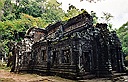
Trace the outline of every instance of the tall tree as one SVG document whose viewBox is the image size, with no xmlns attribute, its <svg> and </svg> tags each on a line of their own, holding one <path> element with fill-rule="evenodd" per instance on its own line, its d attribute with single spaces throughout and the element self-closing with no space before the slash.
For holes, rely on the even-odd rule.
<svg viewBox="0 0 128 82">
<path fill-rule="evenodd" d="M 23 13 L 28 14 L 34 17 L 40 17 L 42 13 L 42 9 L 40 5 L 38 5 L 38 2 L 32 1 L 31 2 L 28 0 L 22 0 L 19 4 L 18 8 L 17 13 Z"/>
<path fill-rule="evenodd" d="M 84 11 L 86 10 L 82 9 L 81 10 L 77 8 L 73 5 L 70 5 L 69 3 L 69 8 L 65 14 L 65 15 L 62 20 L 64 21 L 74 17 L 80 14 Z"/>
<path fill-rule="evenodd" d="M 124 52 L 127 57 L 128 55 L 128 22 L 127 22 L 121 26 L 117 31 L 119 37 L 122 43 L 123 49 Z"/>
<path fill-rule="evenodd" d="M 101 18 L 102 21 L 107 24 L 110 30 L 112 29 L 112 23 L 109 21 L 114 17 L 110 14 L 112 13 L 104 12 L 103 11 L 103 16 Z"/>
<path fill-rule="evenodd" d="M 13 3 L 12 5 L 11 0 L 5 0 L 4 5 L 3 12 L 3 16 L 2 21 L 7 20 L 11 20 L 15 17 L 12 17 L 15 15 L 12 14 L 13 8 Z"/>
<path fill-rule="evenodd" d="M 43 3 L 45 4 L 42 4 L 44 8 L 44 11 L 41 17 L 46 23 L 46 25 L 57 22 L 58 21 L 62 20 L 65 15 L 64 10 L 63 12 L 62 8 L 60 8 L 61 3 L 59 3 L 55 0 L 45 0 L 47 1 Z"/>
</svg>

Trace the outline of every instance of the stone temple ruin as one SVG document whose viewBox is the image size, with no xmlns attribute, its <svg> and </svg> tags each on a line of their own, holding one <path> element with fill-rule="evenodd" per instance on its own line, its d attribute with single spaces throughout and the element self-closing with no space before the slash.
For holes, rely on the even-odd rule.
<svg viewBox="0 0 128 82">
<path fill-rule="evenodd" d="M 62 77 L 78 79 L 82 79 L 86 78 L 86 76 L 92 75 L 96 77 L 103 77 L 112 76 L 114 72 L 124 72 L 125 70 L 125 66 L 123 60 L 123 54 L 120 40 L 117 36 L 115 31 L 109 31 L 107 27 L 107 24 L 101 24 L 103 23 L 98 24 L 95 26 L 93 26 L 93 21 L 92 16 L 86 12 L 83 12 L 83 13 L 79 15 L 68 20 L 66 23 L 60 22 L 47 26 L 45 29 L 39 28 L 34 27 L 29 29 L 28 30 L 25 35 L 23 40 L 20 42 L 14 44 L 12 49 L 11 50 L 13 54 L 14 58 L 13 62 L 12 71 L 16 72 L 20 72 L 24 71 L 32 73 L 36 73 L 51 75 L 57 75 Z"/>
</svg>

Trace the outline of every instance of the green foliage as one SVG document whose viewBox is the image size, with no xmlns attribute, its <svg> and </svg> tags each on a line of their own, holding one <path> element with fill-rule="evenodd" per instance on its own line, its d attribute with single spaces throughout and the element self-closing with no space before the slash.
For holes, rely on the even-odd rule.
<svg viewBox="0 0 128 82">
<path fill-rule="evenodd" d="M 74 6 L 73 5 L 69 5 L 69 10 L 68 8 L 66 15 L 65 13 L 65 17 L 61 20 L 65 21 L 76 16 L 80 14 L 84 11 L 86 10 L 82 9 L 80 10 L 78 9 Z"/>
<path fill-rule="evenodd" d="M 123 49 L 123 50 L 126 56 L 127 55 L 128 57 L 128 22 L 124 24 L 117 30 L 117 32 L 119 37 L 122 43 Z"/>
<path fill-rule="evenodd" d="M 26 1 L 19 3 L 24 5 L 22 6 L 21 4 L 19 7 L 17 10 L 17 13 L 24 13 L 30 15 L 34 17 L 40 17 L 42 13 L 43 9 L 42 10 L 41 6 L 38 5 L 38 3 L 33 1 L 31 2 L 28 1 L 27 3 L 26 0 L 24 0 Z"/>
<path fill-rule="evenodd" d="M 3 10 L 4 13 L 3 14 L 2 21 L 7 20 L 13 20 L 15 15 L 14 15 L 13 11 L 13 7 L 14 7 L 13 3 L 11 3 L 11 0 L 5 0 Z"/>
<path fill-rule="evenodd" d="M 1 22 L 0 23 L 1 30 L 0 28 L 1 32 L 2 35 L 4 36 L 2 36 L 4 41 L 4 38 L 7 39 L 11 40 L 12 38 L 14 41 L 14 37 L 13 34 L 14 36 L 14 31 L 20 32 L 21 31 L 25 31 L 29 28 L 33 26 L 37 26 L 42 27 L 44 24 L 42 20 L 40 19 L 42 18 L 35 18 L 29 15 L 25 14 L 21 14 L 21 19 L 17 19 L 13 20 L 12 21 L 8 20 Z"/>
<path fill-rule="evenodd" d="M 41 27 L 45 26 L 45 24 L 41 18 L 35 18 L 29 15 L 25 14 L 21 14 L 21 19 L 17 19 L 13 20 L 12 21 L 8 20 L 2 22 L 1 20 L 0 25 L 0 43 L 1 47 L 0 45 L 0 50 L 3 50 L 1 51 L 0 52 L 4 53 L 3 54 L 8 52 L 8 47 L 6 46 L 7 42 L 12 41 L 18 41 L 22 39 L 20 39 L 16 40 L 15 37 L 14 33 L 15 31 L 18 32 L 26 31 L 27 29 L 33 26 L 37 26 Z"/>
</svg>

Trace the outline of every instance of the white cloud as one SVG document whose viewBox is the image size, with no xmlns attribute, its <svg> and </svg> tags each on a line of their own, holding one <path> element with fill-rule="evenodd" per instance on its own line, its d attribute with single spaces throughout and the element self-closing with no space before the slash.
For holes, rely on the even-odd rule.
<svg viewBox="0 0 128 82">
<path fill-rule="evenodd" d="M 115 17 L 110 21 L 112 21 L 113 27 L 114 28 L 119 28 L 120 26 L 128 21 L 128 6 L 127 8 L 128 4 L 128 0 L 104 0 L 100 2 L 94 3 L 90 3 L 85 0 L 81 2 L 79 1 L 81 0 L 57 0 L 58 2 L 62 2 L 62 8 L 65 10 L 69 9 L 68 8 L 69 3 L 75 6 L 80 9 L 84 8 L 85 10 L 86 8 L 87 12 L 91 12 L 92 11 L 96 12 L 97 16 L 100 17 L 102 16 L 102 12 L 106 12 L 110 13 Z"/>
</svg>

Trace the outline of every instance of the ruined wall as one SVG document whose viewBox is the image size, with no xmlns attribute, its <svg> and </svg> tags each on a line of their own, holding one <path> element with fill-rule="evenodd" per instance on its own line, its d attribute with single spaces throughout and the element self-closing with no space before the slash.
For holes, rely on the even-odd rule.
<svg viewBox="0 0 128 82">
<path fill-rule="evenodd" d="M 118 38 L 115 33 L 109 31 L 107 27 L 107 24 L 98 24 L 95 26 L 93 26 L 93 22 L 92 18 L 87 12 L 83 12 L 83 13 L 79 15 L 68 20 L 66 23 L 58 22 L 52 25 L 49 25 L 46 29 L 34 28 L 28 30 L 26 34 L 26 36 L 22 42 L 22 45 L 20 45 L 21 49 L 21 53 L 17 55 L 17 60 L 23 61 L 21 62 L 20 63 L 19 70 L 17 71 L 27 71 L 34 72 L 32 71 L 43 73 L 58 75 L 64 77 L 64 76 L 72 78 L 83 78 L 89 74 L 93 74 L 93 75 L 98 77 L 103 76 L 112 75 L 112 71 L 122 72 L 126 69 L 125 68 L 123 61 L 123 57 L 121 44 Z M 16 62 L 17 66 L 19 63 Z"/>
</svg>

